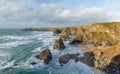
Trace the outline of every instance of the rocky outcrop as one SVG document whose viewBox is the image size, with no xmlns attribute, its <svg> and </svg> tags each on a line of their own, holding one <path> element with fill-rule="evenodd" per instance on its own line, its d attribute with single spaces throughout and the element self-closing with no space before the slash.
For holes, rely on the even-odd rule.
<svg viewBox="0 0 120 74">
<path fill-rule="evenodd" d="M 120 43 L 117 44 L 113 46 L 106 46 L 108 47 L 104 46 L 95 46 L 93 50 L 90 49 L 91 51 L 86 52 L 82 58 L 81 61 L 87 64 L 96 68 L 104 71 L 105 72 L 112 74 L 119 74 L 120 72 Z"/>
<path fill-rule="evenodd" d="M 111 62 L 110 62 L 108 66 L 107 64 L 107 66 L 103 68 L 103 72 L 104 71 L 111 74 L 120 74 L 120 54 L 112 58 Z"/>
<path fill-rule="evenodd" d="M 68 36 L 71 35 L 70 28 L 63 28 L 61 31 L 60 39 L 61 37 L 61 39 L 65 40 L 70 37 Z"/>
<path fill-rule="evenodd" d="M 94 66 L 94 62 L 95 60 L 93 52 L 85 52 L 83 57 L 80 58 L 81 61 L 86 64 L 90 66 Z"/>
<path fill-rule="evenodd" d="M 53 32 L 54 35 L 60 34 L 62 30 L 63 29 L 54 29 Z"/>
<path fill-rule="evenodd" d="M 43 60 L 45 64 L 48 64 L 52 59 L 52 54 L 49 49 L 47 49 L 45 50 L 39 54 L 35 56 L 37 59 Z M 33 64 L 34 64 L 34 63 L 33 62 Z"/>
<path fill-rule="evenodd" d="M 63 64 L 67 64 L 65 63 L 69 62 L 69 60 L 73 59 L 77 61 L 79 59 L 78 55 L 79 57 L 79 53 L 75 54 L 69 54 L 63 55 L 58 57 L 59 62 L 62 67 Z"/>
<path fill-rule="evenodd" d="M 53 48 L 57 50 L 61 50 L 65 49 L 65 46 L 61 38 L 60 38 L 56 40 L 54 44 Z"/>
</svg>

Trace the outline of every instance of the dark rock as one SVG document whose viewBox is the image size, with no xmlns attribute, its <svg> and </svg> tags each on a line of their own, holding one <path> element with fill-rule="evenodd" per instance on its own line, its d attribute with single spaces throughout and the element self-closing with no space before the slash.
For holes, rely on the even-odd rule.
<svg viewBox="0 0 120 74">
<path fill-rule="evenodd" d="M 75 54 L 69 54 L 63 55 L 59 57 L 58 58 L 60 64 L 62 67 L 62 65 L 67 63 L 68 62 L 70 61 L 68 60 L 74 59 L 75 59 L 75 60 L 79 58 L 79 56 L 78 58 L 79 53 Z"/>
<path fill-rule="evenodd" d="M 68 53 L 67 55 L 63 55 L 59 57 L 59 61 L 60 65 L 65 64 L 71 59 L 70 55 Z"/>
<path fill-rule="evenodd" d="M 47 49 L 45 50 L 39 54 L 35 56 L 37 59 L 43 60 L 45 64 L 48 64 L 52 59 L 52 54 L 49 49 Z"/>
<path fill-rule="evenodd" d="M 32 62 L 29 64 L 33 65 L 38 64 L 36 62 Z"/>
<path fill-rule="evenodd" d="M 94 66 L 94 62 L 95 60 L 93 52 L 85 52 L 83 57 L 80 58 L 81 61 L 86 64 L 90 66 Z"/>
<path fill-rule="evenodd" d="M 55 49 L 61 50 L 65 49 L 65 46 L 61 38 L 57 40 L 56 40 L 53 47 Z"/>
<path fill-rule="evenodd" d="M 79 44 L 83 41 L 76 40 L 74 40 L 69 43 L 70 45 L 75 44 Z"/>
<path fill-rule="evenodd" d="M 107 66 L 103 68 L 103 72 L 104 71 L 111 74 L 120 74 L 120 54 L 112 58 L 111 62 L 110 62 L 108 66 L 107 64 Z"/>
<path fill-rule="evenodd" d="M 59 29 L 54 29 L 53 31 L 54 35 L 62 33 L 61 32 L 61 30 Z"/>
</svg>

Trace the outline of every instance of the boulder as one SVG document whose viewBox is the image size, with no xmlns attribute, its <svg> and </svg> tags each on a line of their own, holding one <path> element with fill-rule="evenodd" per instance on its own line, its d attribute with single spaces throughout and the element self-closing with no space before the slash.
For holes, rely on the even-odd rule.
<svg viewBox="0 0 120 74">
<path fill-rule="evenodd" d="M 75 54 L 69 54 L 63 55 L 59 57 L 58 58 L 60 64 L 62 67 L 62 65 L 67 63 L 68 61 L 69 63 L 69 60 L 73 59 L 77 60 L 79 57 L 78 58 L 79 53 Z"/>
<path fill-rule="evenodd" d="M 37 59 L 43 60 L 45 64 L 48 64 L 52 59 L 52 54 L 49 49 L 47 49 L 45 50 L 39 54 L 35 56 Z"/>
<path fill-rule="evenodd" d="M 61 38 L 57 40 L 56 40 L 53 47 L 54 49 L 61 50 L 65 49 L 65 46 Z"/>
</svg>

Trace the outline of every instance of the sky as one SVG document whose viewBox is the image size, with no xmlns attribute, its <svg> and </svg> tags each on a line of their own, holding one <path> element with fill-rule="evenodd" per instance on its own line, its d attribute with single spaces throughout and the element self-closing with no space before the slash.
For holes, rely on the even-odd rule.
<svg viewBox="0 0 120 74">
<path fill-rule="evenodd" d="M 0 28 L 18 28 L 35 27 L 64 27 L 69 26 L 84 25 L 88 25 L 93 23 L 102 22 L 120 22 L 120 0 L 0 0 Z"/>
</svg>

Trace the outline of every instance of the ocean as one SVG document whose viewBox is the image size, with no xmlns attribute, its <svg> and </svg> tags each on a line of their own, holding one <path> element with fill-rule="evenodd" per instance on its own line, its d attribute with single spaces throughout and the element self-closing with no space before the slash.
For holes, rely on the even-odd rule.
<svg viewBox="0 0 120 74">
<path fill-rule="evenodd" d="M 59 36 L 53 36 L 53 33 L 48 31 L 44 32 L 45 31 L 22 31 L 18 29 L 0 29 L 0 74 L 94 74 L 91 68 L 90 68 L 81 62 L 76 62 L 73 60 L 71 60 L 66 64 L 62 66 L 58 63 L 58 59 L 57 58 L 61 55 L 73 53 L 78 53 L 82 54 L 80 56 L 84 55 L 83 54 L 83 51 L 79 49 L 82 49 L 82 46 L 72 45 L 68 45 L 69 41 L 66 41 L 64 42 L 66 47 L 63 51 L 58 51 L 53 49 L 53 45 L 55 40 L 59 38 Z M 47 48 L 49 48 L 52 54 L 53 58 L 48 65 L 42 63 L 44 62 L 41 60 L 36 59 L 35 56 Z M 38 64 L 33 65 L 29 64 L 32 62 L 36 62 Z"/>
</svg>

